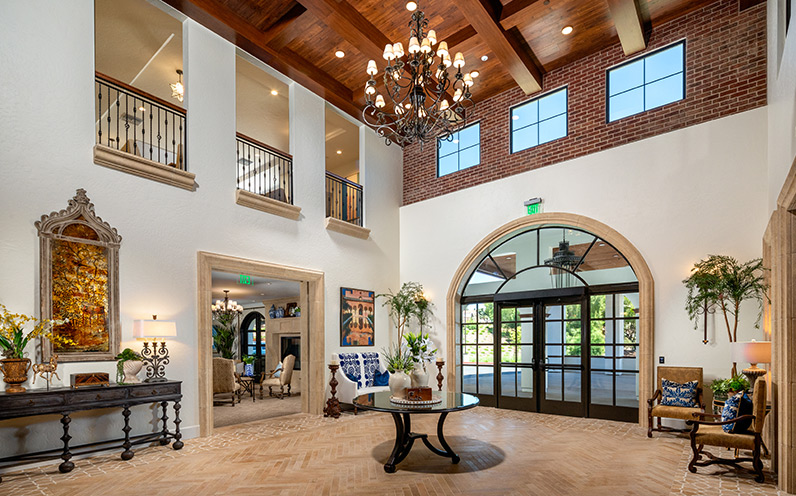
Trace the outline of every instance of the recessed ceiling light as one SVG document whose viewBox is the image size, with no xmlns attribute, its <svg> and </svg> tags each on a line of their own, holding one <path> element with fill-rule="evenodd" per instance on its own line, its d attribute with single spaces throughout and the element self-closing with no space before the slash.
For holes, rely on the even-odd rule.
<svg viewBox="0 0 796 496">
<path fill-rule="evenodd" d="M 573 31 L 573 27 L 571 26 L 566 26 L 561 30 L 562 34 L 567 35 L 571 34 Z"/>
<path fill-rule="evenodd" d="M 409 1 L 406 5 L 406 9 L 411 12 L 415 11 L 417 8 L 417 3 L 413 1 Z"/>
<path fill-rule="evenodd" d="M 481 58 L 482 61 L 486 62 L 488 60 L 488 56 L 487 55 L 483 55 Z"/>
<path fill-rule="evenodd" d="M 274 89 L 270 91 L 273 96 L 277 96 L 278 95 L 278 91 Z"/>
<path fill-rule="evenodd" d="M 459 140 L 458 139 L 454 139 L 453 142 L 453 143 L 458 144 L 459 142 Z"/>
<path fill-rule="evenodd" d="M 145 107 L 141 106 L 138 109 L 138 110 L 143 112 L 145 111 Z"/>
<path fill-rule="evenodd" d="M 519 115 L 513 115 L 512 118 L 512 120 L 517 120 L 519 119 Z"/>
<path fill-rule="evenodd" d="M 477 78 L 480 74 L 480 72 L 476 70 L 475 71 L 471 71 L 470 74 L 472 78 Z"/>
<path fill-rule="evenodd" d="M 337 149 L 336 154 L 340 155 L 342 154 L 342 150 L 338 150 Z"/>
<path fill-rule="evenodd" d="M 342 51 L 342 50 L 338 50 L 335 52 L 335 56 L 338 58 L 342 58 L 345 56 L 345 52 Z"/>
</svg>

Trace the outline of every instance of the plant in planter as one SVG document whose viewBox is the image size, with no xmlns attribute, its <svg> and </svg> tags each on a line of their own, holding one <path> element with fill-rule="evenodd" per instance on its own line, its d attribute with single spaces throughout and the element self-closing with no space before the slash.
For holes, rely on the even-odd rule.
<svg viewBox="0 0 796 496">
<path fill-rule="evenodd" d="M 0 346 L 3 358 L 0 362 L 0 369 L 3 373 L 6 384 L 6 391 L 10 393 L 25 392 L 25 388 L 20 385 L 27 380 L 27 375 L 31 365 L 30 359 L 25 357 L 25 348 L 31 339 L 37 338 L 48 339 L 55 344 L 74 344 L 73 340 L 52 333 L 53 326 L 64 324 L 66 320 L 55 320 L 39 319 L 23 314 L 11 314 L 4 305 L 0 304 Z M 33 322 L 33 328 L 26 333 L 24 328 Z"/>
<path fill-rule="evenodd" d="M 406 345 L 408 353 L 414 365 L 413 371 L 411 376 L 412 380 L 412 387 L 428 386 L 428 373 L 426 369 L 426 364 L 433 360 L 437 350 L 432 348 L 433 344 L 428 334 L 420 332 L 416 334 L 409 332 L 404 335 Z"/>
<path fill-rule="evenodd" d="M 129 348 L 126 348 L 114 358 L 117 360 L 117 375 L 116 380 L 118 384 L 136 384 L 141 382 L 137 375 L 141 370 L 143 366 L 142 356 L 138 353 Z"/>
<path fill-rule="evenodd" d="M 404 342 L 404 332 L 412 319 L 416 319 L 422 332 L 423 325 L 427 325 L 432 315 L 432 304 L 423 294 L 423 288 L 421 284 L 414 282 L 408 282 L 403 284 L 400 290 L 396 293 L 379 294 L 375 298 L 385 298 L 383 305 L 389 307 L 389 314 L 398 332 L 398 343 Z"/>
<path fill-rule="evenodd" d="M 387 349 L 382 349 L 383 355 L 388 372 L 390 372 L 389 383 L 391 394 L 396 397 L 402 397 L 405 389 L 411 385 L 411 378 L 408 374 L 414 369 L 414 362 L 408 352 L 404 347 L 393 344 Z"/>
<path fill-rule="evenodd" d="M 712 382 L 710 386 L 713 393 L 714 399 L 720 400 L 724 400 L 732 394 L 749 389 L 749 382 L 745 376 L 739 374 L 727 379 L 717 379 Z"/>
<path fill-rule="evenodd" d="M 244 376 L 250 377 L 254 376 L 254 365 L 255 357 L 253 356 L 244 355 L 241 359 L 244 364 Z"/>
<path fill-rule="evenodd" d="M 754 300 L 758 302 L 759 309 L 755 325 L 758 329 L 762 317 L 763 301 L 768 299 L 767 293 L 768 285 L 764 282 L 762 260 L 758 258 L 742 264 L 732 257 L 721 255 L 711 255 L 707 258 L 695 264 L 689 277 L 683 281 L 688 291 L 686 302 L 686 309 L 690 319 L 695 322 L 695 329 L 698 324 L 698 317 L 713 307 L 720 309 L 723 315 L 730 343 L 736 342 L 741 303 L 746 300 Z M 733 362 L 732 376 L 737 376 L 737 364 Z"/>
</svg>

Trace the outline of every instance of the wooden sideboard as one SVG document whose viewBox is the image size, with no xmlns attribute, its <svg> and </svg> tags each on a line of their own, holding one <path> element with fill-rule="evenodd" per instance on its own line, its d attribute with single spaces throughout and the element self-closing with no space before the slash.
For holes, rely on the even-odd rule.
<svg viewBox="0 0 796 496">
<path fill-rule="evenodd" d="M 38 415 L 53 414 L 60 415 L 63 428 L 62 448 L 40 452 L 19 454 L 0 459 L 0 468 L 24 463 L 59 458 L 63 460 L 58 469 L 64 474 L 73 470 L 74 464 L 70 459 L 76 454 L 83 454 L 105 450 L 115 445 L 122 448 L 121 459 L 132 460 L 134 453 L 131 448 L 135 445 L 158 442 L 162 445 L 167 445 L 173 439 L 172 449 L 178 450 L 183 447 L 179 426 L 181 422 L 179 415 L 181 398 L 181 381 L 101 386 L 74 389 L 68 387 L 52 388 L 48 391 L 35 389 L 15 394 L 0 392 L 0 420 L 13 419 Z M 69 442 L 72 438 L 69 432 L 71 420 L 70 415 L 75 412 L 115 407 L 121 408 L 124 421 L 123 438 L 71 447 Z M 162 430 L 130 437 L 130 406 L 160 402 Z M 174 433 L 168 430 L 168 402 L 174 402 Z"/>
</svg>

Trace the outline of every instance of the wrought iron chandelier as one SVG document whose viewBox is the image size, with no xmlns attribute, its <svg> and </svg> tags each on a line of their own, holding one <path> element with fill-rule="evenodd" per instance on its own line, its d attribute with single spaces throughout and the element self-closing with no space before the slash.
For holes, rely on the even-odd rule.
<svg viewBox="0 0 796 496">
<path fill-rule="evenodd" d="M 564 288 L 571 287 L 574 282 L 572 273 L 579 264 L 581 257 L 577 255 L 570 249 L 570 244 L 565 238 L 559 244 L 558 250 L 551 258 L 544 260 L 544 264 L 551 267 L 551 276 L 553 280 L 555 288 Z"/>
<path fill-rule="evenodd" d="M 230 290 L 224 290 L 225 295 L 224 300 L 216 300 L 215 304 L 212 305 L 211 309 L 215 318 L 223 317 L 233 318 L 243 313 L 243 307 L 233 300 L 229 300 L 228 294 Z"/>
<path fill-rule="evenodd" d="M 422 149 L 423 143 L 438 139 L 450 139 L 457 127 L 465 125 L 467 109 L 473 106 L 470 89 L 473 85 L 473 74 L 462 72 L 465 62 L 463 54 L 458 51 L 451 60 L 446 41 L 441 41 L 438 45 L 435 30 L 428 30 L 428 21 L 413 1 L 408 3 L 407 8 L 414 11 L 409 24 L 410 36 L 406 54 L 401 42 L 386 45 L 383 56 L 387 63 L 383 76 L 383 93 L 378 93 L 376 78 L 378 68 L 375 60 L 369 60 L 366 71 L 370 77 L 365 86 L 366 105 L 363 111 L 363 120 L 384 139 L 387 145 L 394 142 L 401 146 L 419 142 Z M 455 69 L 455 74 L 448 71 L 452 65 Z"/>
</svg>

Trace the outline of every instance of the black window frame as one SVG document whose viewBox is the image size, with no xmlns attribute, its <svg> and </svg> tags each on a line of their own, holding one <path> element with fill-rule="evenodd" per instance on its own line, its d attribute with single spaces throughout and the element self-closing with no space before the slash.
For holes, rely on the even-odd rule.
<svg viewBox="0 0 796 496">
<path fill-rule="evenodd" d="M 464 130 L 474 126 L 478 126 L 478 140 L 477 145 L 472 145 L 463 149 L 458 145 L 461 143 L 457 143 L 457 151 L 447 155 L 445 157 L 452 155 L 455 153 L 457 157 L 457 169 L 442 175 L 440 175 L 440 155 L 441 143 L 443 140 L 437 138 L 436 166 L 438 178 L 453 174 L 469 168 L 477 166 L 482 163 L 481 137 L 480 120 L 479 120 L 458 128 L 453 134 L 457 134 Z M 479 146 L 478 163 L 461 169 L 460 160 L 460 156 L 462 151 L 471 148 L 475 146 Z"/>
<path fill-rule="evenodd" d="M 568 116 L 569 104 L 569 99 L 568 85 L 564 85 L 521 103 L 514 105 L 509 108 L 510 133 L 509 148 L 510 155 L 534 148 L 549 143 L 565 138 L 569 136 Z M 539 143 L 539 131 L 537 127 L 537 144 L 517 151 L 513 151 L 514 127 L 513 111 L 516 108 L 533 103 L 535 101 L 539 101 L 561 91 L 565 91 L 566 95 L 565 112 L 552 116 L 540 121 L 538 118 L 538 104 L 537 107 L 537 120 L 533 123 L 529 124 L 518 129 L 519 130 L 536 124 L 537 126 L 541 123 L 555 118 L 565 114 L 566 118 L 566 131 L 565 135 L 543 143 Z"/>
<path fill-rule="evenodd" d="M 674 103 L 685 100 L 687 96 L 686 74 L 687 54 L 687 39 L 684 38 L 622 63 L 611 67 L 607 69 L 605 74 L 606 88 L 605 98 L 606 106 L 605 118 L 607 124 L 620 121 L 627 118 L 644 113 L 657 108 L 661 108 Z M 636 63 L 645 61 L 646 59 L 659 53 L 675 47 L 678 45 L 683 45 L 682 58 L 682 70 L 661 78 L 648 82 L 644 81 L 640 86 L 636 86 L 625 90 L 614 95 L 611 95 L 610 84 L 610 73 L 623 67 Z M 682 74 L 682 98 L 665 104 L 648 109 L 646 107 L 646 86 L 677 74 Z M 612 120 L 610 118 L 610 103 L 611 97 L 638 89 L 643 87 L 643 110 L 639 112 L 628 115 Z M 644 66 L 644 74 L 646 78 L 646 66 Z"/>
</svg>

